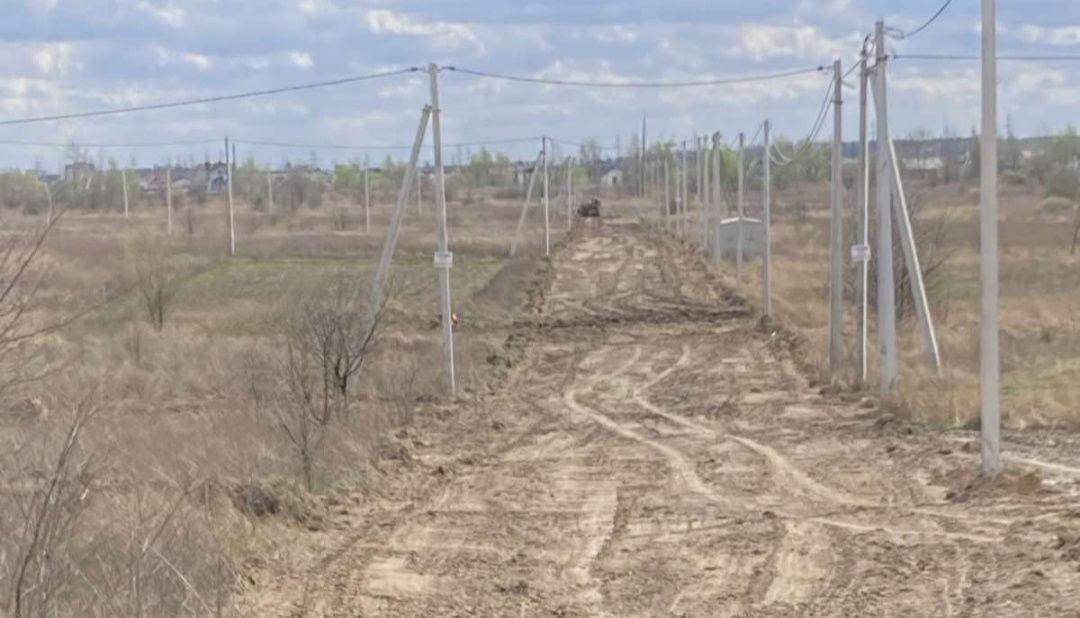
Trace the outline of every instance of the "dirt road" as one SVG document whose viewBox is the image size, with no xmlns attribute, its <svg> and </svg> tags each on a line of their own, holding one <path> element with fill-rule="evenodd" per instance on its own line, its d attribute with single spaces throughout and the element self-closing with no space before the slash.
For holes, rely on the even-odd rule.
<svg viewBox="0 0 1080 618">
<path fill-rule="evenodd" d="M 571 238 L 552 261 L 552 280 L 535 325 L 523 327 L 515 342 L 524 351 L 501 390 L 459 410 L 449 410 L 411 434 L 411 472 L 400 476 L 392 499 L 343 501 L 327 529 L 305 535 L 312 559 L 303 564 L 273 565 L 259 571 L 245 599 L 254 615 L 268 616 L 1080 616 L 1079 465 L 1033 439 L 1023 455 L 1040 466 L 1041 480 L 1016 478 L 998 487 L 972 486 L 977 459 L 971 435 L 939 433 L 894 420 L 871 404 L 813 390 L 797 370 L 787 338 L 761 325 L 743 304 L 716 285 L 703 261 L 669 240 L 625 223 L 599 222 Z"/>
</svg>

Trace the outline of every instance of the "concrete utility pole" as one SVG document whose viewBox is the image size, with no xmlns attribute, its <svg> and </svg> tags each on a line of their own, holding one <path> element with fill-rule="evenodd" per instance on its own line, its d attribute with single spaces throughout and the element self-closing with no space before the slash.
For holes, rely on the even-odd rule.
<svg viewBox="0 0 1080 618">
<path fill-rule="evenodd" d="M 374 278 L 369 308 L 368 322 L 366 328 L 368 332 L 375 326 L 377 318 L 384 305 L 386 290 L 388 286 L 391 262 L 395 251 L 413 182 L 412 176 L 416 173 L 420 153 L 431 114 L 431 106 L 425 106 L 422 111 L 409 162 L 405 170 L 395 207 L 391 214 L 388 230 L 384 242 L 380 260 Z"/>
<path fill-rule="evenodd" d="M 566 182 L 566 203 L 567 225 L 567 230 L 572 229 L 573 211 L 573 157 L 567 157 L 566 164 L 567 169 Z"/>
<path fill-rule="evenodd" d="M 526 221 L 528 211 L 531 201 L 543 153 L 542 151 L 538 155 L 534 163 L 528 184 L 525 200 L 519 219 L 515 234 L 512 239 L 509 256 L 514 258 L 517 252 L 518 246 L 522 237 Z"/>
<path fill-rule="evenodd" d="M 924 353 L 937 374 L 941 374 L 941 362 L 938 344 L 929 307 L 921 265 L 918 254 L 899 167 L 898 158 L 893 140 L 890 138 L 888 145 L 890 168 L 892 174 L 893 208 L 896 221 L 899 226 L 899 233 L 908 273 L 910 278 L 916 316 L 923 336 Z"/>
<path fill-rule="evenodd" d="M 268 193 L 267 191 L 268 201 L 268 214 L 273 215 L 274 208 L 273 191 L 273 176 L 272 172 L 267 172 L 267 185 Z"/>
<path fill-rule="evenodd" d="M 834 374 L 840 370 L 843 356 L 843 217 L 842 152 L 843 139 L 842 122 L 842 63 L 837 59 L 834 63 L 834 108 L 832 157 L 830 265 L 829 274 L 830 317 L 829 321 L 830 333 L 829 349 L 830 369 Z"/>
<path fill-rule="evenodd" d="M 711 230 L 713 215 L 713 208 L 711 188 L 712 165 L 711 164 L 711 151 L 708 135 L 703 140 L 702 154 L 703 158 L 702 167 L 703 177 L 703 192 L 704 198 L 702 206 L 702 246 L 707 254 L 710 252 L 710 244 Z"/>
<path fill-rule="evenodd" d="M 171 237 L 173 233 L 173 214 L 172 199 L 171 176 L 171 164 L 169 164 L 166 170 L 166 196 L 167 218 L 167 235 Z"/>
<path fill-rule="evenodd" d="M 47 212 L 46 223 L 51 224 L 54 219 L 54 202 L 49 184 L 43 180 L 39 180 L 43 186 L 47 199 Z"/>
<path fill-rule="evenodd" d="M 891 394 L 897 375 L 897 348 L 894 275 L 893 268 L 891 202 L 892 197 L 888 149 L 889 137 L 886 86 L 887 51 L 885 45 L 885 29 L 884 20 L 876 23 L 875 44 L 874 92 L 877 126 L 877 136 L 875 156 L 876 170 L 878 221 L 877 299 L 881 361 L 880 366 L 881 394 L 886 397 Z"/>
<path fill-rule="evenodd" d="M 980 216 L 981 290 L 980 356 L 981 398 L 982 469 L 985 476 L 996 476 L 1002 469 L 1000 454 L 1000 366 L 998 310 L 999 294 L 998 197 L 997 100 L 997 71 L 996 0 L 982 0 L 982 128 L 980 162 L 981 212 Z"/>
<path fill-rule="evenodd" d="M 670 172 L 670 168 L 668 159 L 665 153 L 663 164 L 664 176 L 664 198 L 663 221 L 666 229 L 670 230 L 671 225 L 670 214 L 671 195 Z"/>
<path fill-rule="evenodd" d="M 416 178 L 416 187 L 417 207 L 418 215 L 422 217 L 423 213 L 422 206 L 422 169 L 418 167 Z"/>
<path fill-rule="evenodd" d="M 121 169 L 122 186 L 122 190 L 124 207 L 124 213 L 125 219 L 129 218 L 129 199 L 128 188 L 126 178 L 126 169 Z"/>
<path fill-rule="evenodd" d="M 868 371 L 868 268 L 870 259 L 869 236 L 869 202 L 870 176 L 868 162 L 868 84 L 869 76 L 867 64 L 868 49 L 864 43 L 860 61 L 859 120 L 859 182 L 857 194 L 857 206 L 858 244 L 852 252 L 858 267 L 857 280 L 857 294 L 859 303 L 856 354 L 856 383 L 861 386 L 866 383 Z"/>
<path fill-rule="evenodd" d="M 743 277 L 744 247 L 744 229 L 743 225 L 744 211 L 744 188 L 745 166 L 744 147 L 745 149 L 745 136 L 741 132 L 738 137 L 738 171 L 737 194 L 737 225 L 736 290 L 740 288 Z"/>
<path fill-rule="evenodd" d="M 722 258 L 720 250 L 720 237 L 723 218 L 722 206 L 723 160 L 723 139 L 720 132 L 715 132 L 713 136 L 713 150 L 714 154 L 712 195 L 713 209 L 713 251 L 715 260 L 718 264 Z"/>
<path fill-rule="evenodd" d="M 229 234 L 229 256 L 235 255 L 235 222 L 233 198 L 233 179 L 232 168 L 230 160 L 229 138 L 225 137 L 225 159 L 227 178 L 227 194 Z"/>
<path fill-rule="evenodd" d="M 438 80 L 439 68 L 433 62 L 429 65 L 435 172 L 435 194 L 438 211 L 438 251 L 435 255 L 435 263 L 439 276 L 440 300 L 444 355 L 447 385 L 452 397 L 456 391 L 456 385 L 454 355 L 454 344 L 451 303 L 450 272 L 453 257 L 449 250 L 447 209 L 445 191 L 445 174 L 443 164 L 441 124 L 441 111 L 439 105 Z"/>
<path fill-rule="evenodd" d="M 544 224 L 544 237 L 545 257 L 550 258 L 550 214 L 549 210 L 550 206 L 549 201 L 549 159 L 547 147 L 548 139 L 542 136 L 543 168 L 543 202 Z"/>
<path fill-rule="evenodd" d="M 682 149 L 681 190 L 682 192 L 680 226 L 681 234 L 685 237 L 688 226 L 688 200 L 689 196 L 688 183 L 687 145 L 684 140 Z"/>
<path fill-rule="evenodd" d="M 371 204 L 370 195 L 370 184 L 369 171 L 365 166 L 364 173 L 365 217 L 365 233 L 370 233 L 370 226 L 371 222 L 370 217 L 370 208 Z"/>
<path fill-rule="evenodd" d="M 772 260 L 771 243 L 771 158 L 770 123 L 766 120 L 763 125 L 763 140 L 764 144 L 763 165 L 763 207 L 764 243 L 763 276 L 763 312 L 766 317 L 771 317 L 771 264 Z"/>
</svg>

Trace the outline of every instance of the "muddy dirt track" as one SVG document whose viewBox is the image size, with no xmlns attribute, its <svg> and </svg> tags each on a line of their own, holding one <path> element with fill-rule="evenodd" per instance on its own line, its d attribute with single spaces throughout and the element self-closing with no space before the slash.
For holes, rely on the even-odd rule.
<svg viewBox="0 0 1080 618">
<path fill-rule="evenodd" d="M 342 499 L 325 529 L 303 535 L 310 561 L 263 566 L 254 575 L 244 603 L 257 616 L 868 616 L 1080 616 L 1080 504 L 1076 453 L 1029 439 L 1021 453 L 1040 467 L 1041 484 L 1020 477 L 998 486 L 971 485 L 978 460 L 970 435 L 909 426 L 857 397 L 821 394 L 798 372 L 788 338 L 761 324 L 742 303 L 718 286 L 702 260 L 672 240 L 631 225 L 604 220 L 577 232 L 554 256 L 548 288 L 535 319 L 511 341 L 522 350 L 502 389 L 423 422 L 407 436 L 410 462 L 386 497 Z"/>
</svg>

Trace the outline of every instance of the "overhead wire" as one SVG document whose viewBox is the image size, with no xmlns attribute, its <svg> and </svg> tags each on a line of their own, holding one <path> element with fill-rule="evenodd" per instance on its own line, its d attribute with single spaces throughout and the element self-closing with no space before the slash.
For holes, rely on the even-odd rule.
<svg viewBox="0 0 1080 618">
<path fill-rule="evenodd" d="M 927 21 L 917 28 L 908 32 L 898 32 L 898 38 L 903 39 L 910 38 L 917 35 L 925 30 L 938 20 L 941 16 L 949 7 L 952 4 L 953 0 L 946 0 L 943 4 Z"/>
<path fill-rule="evenodd" d="M 317 89 L 384 78 L 421 71 L 417 66 L 409 68 L 344 78 L 333 80 L 238 93 L 160 103 L 64 114 L 42 116 L 0 121 L 0 126 L 24 125 L 28 124 L 124 114 L 136 112 L 176 108 L 266 96 L 284 93 Z"/>
<path fill-rule="evenodd" d="M 938 60 L 977 61 L 983 58 L 979 55 L 941 54 L 905 54 L 895 53 L 890 55 L 890 59 L 931 60 Z M 1028 61 L 1035 62 L 1044 61 L 1049 62 L 1060 61 L 1065 62 L 1076 61 L 1080 61 L 1080 55 L 998 55 L 996 60 L 1003 61 Z"/>
<path fill-rule="evenodd" d="M 219 138 L 212 139 L 168 141 L 155 142 L 117 143 L 88 143 L 73 139 L 66 142 L 38 141 L 0 140 L 0 145 L 13 146 L 40 147 L 70 147 L 108 149 L 143 148 L 207 145 L 221 143 Z"/>
<path fill-rule="evenodd" d="M 330 150 L 406 150 L 411 149 L 413 145 L 369 144 L 337 144 L 284 142 L 256 140 L 238 138 L 231 140 L 236 143 L 254 146 L 319 150 L 323 149 Z M 503 145 L 535 142 L 541 137 L 525 137 L 519 138 L 464 142 L 452 142 L 444 143 L 444 147 L 469 147 L 495 145 Z"/>
<path fill-rule="evenodd" d="M 807 137 L 803 139 L 798 147 L 793 149 L 790 154 L 784 154 L 776 141 L 771 144 L 769 155 L 773 163 L 780 167 L 790 164 L 807 149 L 813 144 L 826 122 L 833 92 L 833 82 L 830 80 L 820 109 L 810 132 Z"/>
<path fill-rule="evenodd" d="M 807 67 L 772 73 L 703 80 L 675 81 L 629 81 L 623 82 L 572 80 L 530 77 L 526 76 L 481 71 L 453 66 L 444 67 L 446 70 L 483 78 L 548 85 L 600 88 L 683 88 L 712 86 L 765 81 L 821 72 L 826 67 L 819 65 L 815 67 Z"/>
</svg>

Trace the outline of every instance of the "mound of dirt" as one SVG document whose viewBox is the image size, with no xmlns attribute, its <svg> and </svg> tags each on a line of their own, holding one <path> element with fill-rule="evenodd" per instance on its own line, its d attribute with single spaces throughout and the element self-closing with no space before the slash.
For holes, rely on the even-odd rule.
<svg viewBox="0 0 1080 618">
<path fill-rule="evenodd" d="M 1030 496 L 1042 493 L 1050 493 L 1043 485 L 1041 477 L 1037 472 L 1008 470 L 995 478 L 988 478 L 981 476 L 961 478 L 957 480 L 946 494 L 946 499 L 957 503 L 994 498 L 1025 496 Z"/>
</svg>

